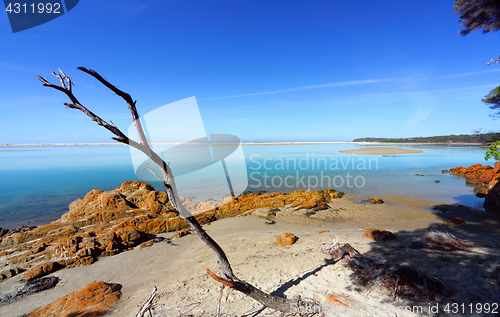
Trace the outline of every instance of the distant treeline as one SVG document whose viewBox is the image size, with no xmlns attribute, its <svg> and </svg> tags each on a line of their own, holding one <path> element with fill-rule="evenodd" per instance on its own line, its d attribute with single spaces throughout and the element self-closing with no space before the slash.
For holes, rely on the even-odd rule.
<svg viewBox="0 0 500 317">
<path fill-rule="evenodd" d="M 442 136 L 422 137 L 400 138 L 377 138 L 373 137 L 359 138 L 352 141 L 354 142 L 374 142 L 397 143 L 477 143 L 488 144 L 492 142 L 500 139 L 500 133 L 484 133 L 480 134 L 474 134 L 448 135 Z"/>
</svg>

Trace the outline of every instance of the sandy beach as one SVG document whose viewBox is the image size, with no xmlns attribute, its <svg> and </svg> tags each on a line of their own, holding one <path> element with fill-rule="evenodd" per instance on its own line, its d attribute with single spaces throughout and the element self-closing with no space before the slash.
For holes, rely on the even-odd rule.
<svg viewBox="0 0 500 317">
<path fill-rule="evenodd" d="M 455 206 L 448 214 L 432 211 L 431 207 L 440 203 L 407 197 L 383 197 L 386 203 L 377 205 L 364 205 L 354 202 L 350 196 L 329 202 L 329 208 L 309 217 L 300 216 L 305 211 L 294 208 L 282 208 L 271 225 L 265 217 L 268 209 L 255 209 L 237 217 L 219 220 L 202 226 L 225 250 L 236 275 L 266 292 L 293 298 L 307 298 L 324 307 L 322 314 L 326 316 L 418 316 L 404 308 L 429 310 L 429 302 L 417 302 L 401 297 L 380 293 L 374 289 L 365 287 L 353 277 L 353 272 L 339 262 L 332 262 L 330 256 L 320 252 L 321 248 L 331 244 L 335 237 L 341 244 L 348 243 L 362 254 L 412 266 L 428 274 L 438 277 L 450 292 L 436 297 L 431 303 L 444 307 L 448 303 L 492 303 L 500 298 L 498 282 L 500 270 L 499 215 L 475 212 Z M 221 285 L 205 273 L 203 265 L 220 275 L 215 254 L 194 235 L 173 239 L 174 245 L 162 242 L 103 258 L 90 265 L 61 270 L 52 274 L 62 280 L 55 288 L 0 306 L 0 316 L 18 316 L 49 303 L 92 282 L 101 281 L 121 284 L 123 294 L 115 309 L 106 316 L 135 316 L 152 291 L 154 286 L 158 287 L 158 296 L 154 303 L 153 316 L 215 316 Z M 247 297 L 226 287 L 221 300 L 221 316 L 280 316 Z M 473 246 L 468 249 L 459 251 L 439 251 L 412 247 L 413 243 L 432 229 L 449 231 Z M 363 237 L 363 230 L 374 227 L 390 230 L 398 237 L 395 241 L 375 242 Z M 5 294 L 21 288 L 24 273 L 0 283 L 0 291 Z M 294 233 L 300 240 L 286 248 L 275 244 L 275 237 L 284 232 Z M 466 223 L 459 226 L 442 224 L 451 217 L 461 217 Z M 370 311 L 374 307 L 395 313 L 381 314 Z M 340 314 L 334 308 L 357 307 Z M 158 235 L 171 238 L 175 231 Z M 441 310 L 439 316 L 453 316 L 445 313 Z M 473 313 L 468 316 L 485 316 Z"/>
<path fill-rule="evenodd" d="M 413 150 L 400 148 L 384 147 L 367 147 L 369 148 L 365 148 L 349 150 L 340 151 L 338 152 L 345 153 L 353 154 L 366 155 L 377 155 L 398 154 L 405 154 L 420 153 L 424 153 L 424 151 L 418 150 Z"/>
</svg>

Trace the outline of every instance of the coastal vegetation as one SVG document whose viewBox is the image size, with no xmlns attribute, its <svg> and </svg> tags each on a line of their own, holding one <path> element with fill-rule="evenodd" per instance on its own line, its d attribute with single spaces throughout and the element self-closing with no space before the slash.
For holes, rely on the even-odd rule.
<svg viewBox="0 0 500 317">
<path fill-rule="evenodd" d="M 489 144 L 494 141 L 500 139 L 500 133 L 489 132 L 491 133 L 459 134 L 461 135 L 446 135 L 440 136 L 420 137 L 398 138 L 388 138 L 372 137 L 358 138 L 353 140 L 353 142 L 371 142 L 394 143 L 464 143 L 485 144 Z"/>
<path fill-rule="evenodd" d="M 482 33 L 497 32 L 500 28 L 500 1 L 492 0 L 455 0 L 454 12 L 460 14 L 460 23 L 466 28 L 458 32 L 464 36 L 478 30 L 482 30 Z M 496 117 L 500 117 L 500 85 L 492 90 L 482 100 L 494 112 L 491 116 Z M 492 158 L 500 161 L 500 152 L 499 148 L 500 144 L 500 137 L 497 136 L 495 139 L 488 142 L 489 148 L 485 156 L 485 160 Z M 486 65 L 497 64 L 500 62 L 500 56 L 496 61 L 493 57 Z"/>
</svg>

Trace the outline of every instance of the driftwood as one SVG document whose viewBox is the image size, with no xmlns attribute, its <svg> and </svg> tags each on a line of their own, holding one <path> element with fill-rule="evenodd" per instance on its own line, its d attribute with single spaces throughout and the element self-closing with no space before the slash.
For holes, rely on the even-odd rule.
<svg viewBox="0 0 500 317">
<path fill-rule="evenodd" d="M 425 234 L 423 238 L 413 242 L 412 245 L 413 248 L 429 248 L 435 250 L 453 251 L 458 250 L 465 250 L 472 246 L 471 244 L 467 243 L 456 237 L 452 234 L 445 231 L 433 230 Z"/>
<path fill-rule="evenodd" d="M 445 286 L 438 278 L 428 275 L 421 271 L 412 267 L 401 265 L 382 259 L 374 257 L 362 255 L 349 244 L 343 244 L 345 245 L 328 247 L 320 249 L 323 253 L 331 255 L 333 259 L 342 263 L 353 271 L 353 278 L 358 284 L 367 288 L 368 290 L 375 289 L 392 296 L 393 300 L 398 296 L 417 301 L 433 301 L 437 295 L 447 292 Z"/>
<path fill-rule="evenodd" d="M 137 317 L 143 317 L 147 310 L 149 313 L 150 317 L 152 317 L 151 311 L 152 303 L 156 296 L 157 292 L 157 287 L 155 286 L 152 293 L 149 297 L 145 304 L 142 306 L 139 312 L 136 316 Z"/>
<path fill-rule="evenodd" d="M 142 126 L 140 120 L 136 107 L 136 103 L 129 94 L 124 92 L 109 82 L 94 70 L 83 67 L 78 67 L 78 69 L 90 75 L 123 99 L 127 104 L 132 116 L 133 122 L 137 130 L 139 138 L 139 142 L 133 140 L 127 137 L 119 128 L 114 125 L 112 121 L 108 122 L 104 120 L 82 105 L 74 95 L 72 91 L 72 81 L 64 72 L 59 69 L 60 74 L 53 72 L 51 73 L 60 80 L 61 86 L 52 84 L 42 77 L 38 75 L 38 79 L 42 82 L 44 86 L 53 88 L 66 94 L 72 102 L 63 104 L 68 108 L 77 109 L 83 112 L 99 125 L 107 129 L 115 135 L 114 140 L 131 146 L 142 152 L 152 160 L 159 168 L 163 175 L 160 178 L 165 188 L 169 200 L 173 208 L 182 218 L 188 222 L 192 229 L 203 242 L 216 253 L 218 263 L 221 269 L 222 277 L 219 277 L 213 273 L 210 275 L 216 280 L 237 290 L 256 300 L 265 306 L 272 309 L 286 313 L 292 311 L 293 305 L 303 305 L 296 301 L 268 294 L 262 291 L 250 284 L 237 278 L 234 274 L 226 255 L 219 245 L 208 235 L 195 218 L 182 204 L 178 196 L 174 178 L 169 165 L 152 150 L 148 142 Z"/>
</svg>

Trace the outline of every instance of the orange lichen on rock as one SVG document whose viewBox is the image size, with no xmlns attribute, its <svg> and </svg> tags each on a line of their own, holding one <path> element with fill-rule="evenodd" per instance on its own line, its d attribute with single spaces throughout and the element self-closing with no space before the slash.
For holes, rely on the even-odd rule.
<svg viewBox="0 0 500 317">
<path fill-rule="evenodd" d="M 374 241 L 381 241 L 394 240 L 398 238 L 391 232 L 386 230 L 385 230 L 377 228 L 372 228 L 368 229 L 364 229 L 364 236 Z"/>
<path fill-rule="evenodd" d="M 0 237 L 0 255 L 7 256 L 5 269 L 23 268 L 28 270 L 43 262 L 56 262 L 67 267 L 72 267 L 91 264 L 102 257 L 114 255 L 131 249 L 152 239 L 148 235 L 188 229 L 189 225 L 172 207 L 165 192 L 157 191 L 149 183 L 134 181 L 127 181 L 111 191 L 93 189 L 82 198 L 74 201 L 69 205 L 69 210 L 54 222 L 36 227 L 24 227 L 15 232 Z M 329 189 L 317 191 L 296 191 L 290 194 L 278 193 L 246 193 L 236 197 L 227 197 L 223 204 L 207 211 L 196 213 L 195 217 L 201 225 L 218 219 L 236 216 L 257 208 L 267 209 L 294 206 L 301 208 L 314 208 L 318 210 L 329 208 L 328 204 L 334 199 L 342 197 L 344 193 Z M 184 203 L 192 205 L 197 210 L 218 205 L 213 200 L 200 204 L 189 199 L 180 198 Z"/>
<path fill-rule="evenodd" d="M 186 229 L 182 230 L 181 230 L 173 237 L 178 238 L 180 238 L 189 234 L 190 234 L 190 230 Z"/>
<path fill-rule="evenodd" d="M 56 316 L 60 317 L 81 316 L 94 316 L 96 317 L 105 315 L 112 309 L 121 296 L 121 285 L 117 284 L 110 284 L 103 282 L 94 282 L 96 283 L 89 284 L 82 289 L 71 293 L 58 299 L 51 303 L 43 307 L 33 310 L 25 316 L 28 317 L 39 317 Z"/>
<path fill-rule="evenodd" d="M 456 225 L 465 224 L 465 221 L 459 217 L 453 217 L 455 218 L 451 218 L 447 221 L 443 222 L 445 224 L 454 224 Z"/>
<path fill-rule="evenodd" d="M 384 204 L 384 202 L 380 197 L 376 197 L 374 198 L 368 198 L 367 200 L 363 200 L 362 203 L 363 204 Z"/>
<path fill-rule="evenodd" d="M 287 246 L 292 245 L 299 239 L 294 234 L 290 233 L 283 233 L 277 237 L 276 238 L 275 242 L 279 245 L 284 247 Z"/>
<path fill-rule="evenodd" d="M 456 175 L 466 176 L 466 184 L 470 185 L 475 187 L 474 191 L 477 197 L 485 197 L 484 207 L 488 211 L 500 211 L 500 185 L 496 186 L 500 179 L 500 161 L 495 163 L 494 168 L 488 165 L 484 166 L 480 164 L 475 164 L 468 167 L 458 167 L 450 169 L 449 173 Z"/>
<path fill-rule="evenodd" d="M 49 262 L 47 263 L 41 264 L 39 265 L 27 272 L 25 279 L 26 282 L 46 275 L 59 270 L 65 267 L 57 262 Z"/>
<path fill-rule="evenodd" d="M 329 230 L 322 230 L 317 233 L 321 234 L 327 232 L 329 232 Z"/>
<path fill-rule="evenodd" d="M 500 162 L 496 162 L 494 167 L 487 165 L 475 164 L 468 167 L 462 167 L 462 166 L 450 169 L 448 172 L 454 175 L 461 175 L 466 177 L 466 183 L 472 185 L 476 187 L 476 194 L 487 194 L 489 190 L 493 187 L 489 185 L 494 182 L 500 178 Z"/>
</svg>

